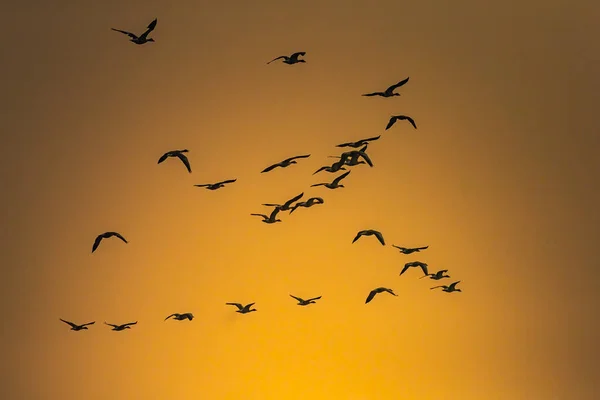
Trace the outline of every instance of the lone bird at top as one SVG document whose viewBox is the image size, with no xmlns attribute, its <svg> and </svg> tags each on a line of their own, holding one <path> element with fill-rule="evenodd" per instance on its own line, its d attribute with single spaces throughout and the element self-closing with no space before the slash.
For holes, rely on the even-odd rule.
<svg viewBox="0 0 600 400">
<path fill-rule="evenodd" d="M 222 188 L 227 184 L 231 183 L 236 182 L 237 179 L 233 179 L 229 180 L 221 181 L 220 182 L 209 184 L 197 184 L 193 186 L 198 187 L 204 187 L 209 190 L 216 190 L 220 188 Z"/>
<path fill-rule="evenodd" d="M 304 196 L 304 192 L 303 192 L 298 195 L 287 201 L 282 205 L 278 204 L 271 203 L 267 203 L 261 204 L 264 206 L 275 207 L 279 208 L 280 211 L 287 211 L 291 209 L 292 203 L 296 202 L 297 201 Z"/>
<path fill-rule="evenodd" d="M 406 120 L 415 128 L 413 129 L 417 129 L 415 122 L 411 117 L 403 115 L 397 115 L 391 117 L 385 129 L 386 130 L 390 129 L 398 120 Z"/>
<path fill-rule="evenodd" d="M 122 331 L 126 329 L 131 329 L 131 326 L 137 324 L 137 321 L 133 322 L 132 322 L 120 325 L 111 324 L 104 322 L 106 325 L 111 326 L 113 331 Z"/>
<path fill-rule="evenodd" d="M 400 96 L 400 94 L 394 92 L 394 90 L 402 86 L 408 82 L 409 81 L 409 77 L 407 77 L 407 78 L 401 81 L 396 84 L 389 87 L 383 92 L 375 92 L 361 95 L 364 96 L 369 96 L 367 97 L 378 96 L 385 97 Z"/>
<path fill-rule="evenodd" d="M 422 269 L 424 275 L 429 275 L 428 270 L 428 264 L 419 261 L 416 261 L 412 262 L 406 263 L 400 274 L 401 275 L 405 272 L 410 268 L 421 268 L 421 271 Z"/>
<path fill-rule="evenodd" d="M 280 209 L 279 207 L 275 207 L 269 216 L 268 216 L 264 214 L 252 213 L 251 216 L 259 216 L 263 218 L 262 222 L 269 224 L 272 224 L 277 222 L 281 222 L 281 220 L 276 218 L 277 213 L 281 210 Z"/>
<path fill-rule="evenodd" d="M 375 235 L 378 240 L 381 244 L 381 245 L 385 245 L 385 242 L 383 236 L 379 231 L 371 229 L 367 229 L 369 230 L 363 230 L 359 231 L 353 240 L 352 243 L 356 242 L 360 237 L 365 236 L 370 236 Z"/>
<path fill-rule="evenodd" d="M 90 322 L 80 325 L 67 321 L 63 319 L 59 318 L 59 320 L 71 326 L 71 329 L 69 330 L 77 331 L 84 330 L 88 330 L 87 326 L 95 324 L 95 321 Z"/>
<path fill-rule="evenodd" d="M 391 245 L 394 247 L 400 250 L 401 253 L 406 254 L 411 254 L 415 252 L 419 252 L 422 250 L 428 249 L 428 246 L 412 248 L 400 247 L 401 246 Z"/>
<path fill-rule="evenodd" d="M 442 288 L 442 291 L 450 293 L 453 292 L 461 292 L 461 289 L 456 289 L 456 285 L 461 282 L 459 281 L 455 282 L 454 282 L 449 285 L 442 285 L 430 288 L 431 289 Z"/>
<path fill-rule="evenodd" d="M 297 164 L 296 159 L 306 158 L 310 157 L 310 154 L 306 155 L 303 155 L 291 157 L 280 162 L 272 165 L 264 169 L 261 173 L 269 172 L 275 168 L 279 167 L 284 168 L 289 166 L 292 164 Z"/>
<path fill-rule="evenodd" d="M 376 295 L 383 292 L 386 292 L 394 296 L 398 295 L 394 293 L 392 289 L 387 288 L 383 287 L 380 287 L 375 289 L 371 290 L 367 298 L 366 299 L 365 304 L 370 303 L 368 302 L 372 301 L 375 296 Z"/>
<path fill-rule="evenodd" d="M 192 321 L 192 320 L 194 317 L 192 313 L 181 313 L 183 314 L 178 313 L 174 313 L 165 318 L 164 322 L 165 321 L 172 317 L 173 317 L 174 320 L 182 321 L 188 319 L 186 320 Z"/>
<path fill-rule="evenodd" d="M 444 274 L 449 271 L 447 270 L 441 270 L 434 273 L 430 273 L 422 276 L 420 279 L 427 277 L 428 277 L 433 280 L 439 280 L 445 278 L 450 278 L 450 276 Z"/>
<path fill-rule="evenodd" d="M 148 38 L 149 33 L 155 29 L 157 23 L 157 19 L 154 19 L 147 27 L 147 29 L 142 35 L 138 36 L 130 32 L 113 28 L 110 29 L 124 34 L 130 36 L 130 41 L 136 44 L 141 45 L 146 43 L 156 41 L 152 38 Z"/>
<path fill-rule="evenodd" d="M 299 59 L 298 57 L 300 56 L 304 57 L 306 53 L 307 52 L 298 52 L 294 53 L 290 56 L 280 56 L 275 58 L 267 63 L 268 64 L 280 59 L 284 59 L 283 60 L 282 62 L 290 65 L 298 63 L 303 63 L 307 62 L 303 59 Z"/>
<path fill-rule="evenodd" d="M 347 176 L 352 171 L 347 171 L 347 172 L 337 177 L 330 183 L 320 183 L 311 185 L 311 187 L 321 186 L 325 186 L 326 188 L 331 189 L 343 188 L 345 186 L 339 183 L 339 182 Z"/>
<path fill-rule="evenodd" d="M 302 306 L 306 306 L 310 304 L 316 303 L 316 300 L 318 300 L 323 296 L 319 296 L 314 298 L 307 299 L 305 300 L 301 298 L 290 294 L 291 297 L 298 301 L 297 305 Z"/>
<path fill-rule="evenodd" d="M 124 242 L 124 243 L 128 243 L 128 242 L 122 235 L 117 232 L 106 232 L 97 236 L 94 242 L 92 249 L 92 253 L 94 253 L 103 239 L 107 239 L 113 237 L 113 236 L 118 238 Z"/>
<path fill-rule="evenodd" d="M 378 136 L 365 139 L 363 139 L 353 142 L 348 142 L 337 145 L 336 147 L 347 147 L 358 148 L 369 143 L 369 142 L 378 140 L 379 139 L 381 135 Z"/>
<path fill-rule="evenodd" d="M 237 307 L 239 309 L 235 311 L 242 314 L 245 314 L 251 312 L 257 311 L 257 309 L 250 308 L 256 303 L 250 303 L 244 306 L 242 304 L 238 303 L 226 303 L 226 305 L 232 305 Z"/>
<path fill-rule="evenodd" d="M 176 157 L 180 159 L 185 166 L 189 173 L 191 173 L 191 167 L 189 161 L 187 157 L 184 153 L 186 153 L 190 151 L 186 149 L 181 149 L 183 150 L 175 150 L 169 151 L 164 154 L 159 158 L 158 163 L 159 164 L 160 164 L 170 157 Z"/>
</svg>

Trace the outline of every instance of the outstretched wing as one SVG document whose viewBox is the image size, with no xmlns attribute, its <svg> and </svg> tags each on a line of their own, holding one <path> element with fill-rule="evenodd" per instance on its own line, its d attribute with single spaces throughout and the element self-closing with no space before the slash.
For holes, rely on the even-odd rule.
<svg viewBox="0 0 600 400">
<path fill-rule="evenodd" d="M 372 290 L 369 294 L 367 298 L 366 299 L 365 304 L 369 303 L 375 296 L 377 293 L 377 291 L 376 290 Z"/>
<path fill-rule="evenodd" d="M 306 155 L 304 155 L 296 156 L 285 159 L 282 163 L 286 163 L 293 160 L 297 159 L 306 158 L 310 157 L 310 154 Z"/>
<path fill-rule="evenodd" d="M 64 320 L 60 318 L 59 319 L 59 320 L 69 325 L 74 328 L 78 327 L 77 326 L 77 325 L 71 322 Z"/>
<path fill-rule="evenodd" d="M 352 243 L 356 242 L 364 233 L 364 231 L 359 231 L 353 240 Z"/>
<path fill-rule="evenodd" d="M 374 233 L 377 238 L 382 245 L 385 245 L 385 242 L 382 234 L 378 231 L 374 231 Z"/>
<path fill-rule="evenodd" d="M 367 154 L 363 151 L 358 151 L 359 156 L 361 156 L 367 163 L 370 167 L 373 167 L 373 164 L 371 160 Z"/>
<path fill-rule="evenodd" d="M 417 251 L 422 250 L 428 249 L 429 246 L 423 246 L 425 247 L 420 247 L 416 248 Z"/>
<path fill-rule="evenodd" d="M 216 183 L 218 184 L 225 184 L 232 183 L 237 181 L 237 179 L 230 179 L 232 180 L 227 180 Z"/>
<path fill-rule="evenodd" d="M 244 307 L 239 303 L 226 303 L 226 305 L 231 305 L 235 306 L 240 310 L 242 310 Z"/>
<path fill-rule="evenodd" d="M 133 34 L 133 33 L 122 30 L 117 29 L 113 28 L 110 28 L 114 31 L 116 31 L 124 34 L 129 36 L 130 37 L 134 39 L 138 38 L 137 35 Z"/>
<path fill-rule="evenodd" d="M 318 297 L 311 298 L 306 301 L 313 301 L 321 299 L 322 296 L 318 296 Z"/>
<path fill-rule="evenodd" d="M 405 250 L 407 250 L 407 248 L 398 246 L 396 245 L 392 245 L 392 247 L 396 248 L 402 251 Z"/>
<path fill-rule="evenodd" d="M 205 187 L 212 186 L 212 184 L 196 184 L 193 186 L 198 187 Z"/>
<path fill-rule="evenodd" d="M 425 275 L 429 275 L 428 269 L 428 265 L 424 263 L 421 263 L 419 266 L 422 270 L 424 274 Z"/>
<path fill-rule="evenodd" d="M 268 62 L 266 63 L 268 64 L 272 63 L 272 62 L 277 60 L 280 59 L 284 59 L 288 57 L 286 56 L 279 56 Z"/>
<path fill-rule="evenodd" d="M 118 238 L 124 242 L 124 243 L 128 243 L 128 242 L 120 233 L 116 232 L 111 232 L 113 236 L 117 237 Z"/>
<path fill-rule="evenodd" d="M 163 162 L 169 157 L 171 156 L 171 152 L 166 152 L 168 153 L 163 154 L 159 159 L 157 163 L 158 164 L 162 163 Z"/>
<path fill-rule="evenodd" d="M 372 92 L 374 93 L 362 94 L 362 96 L 372 97 L 373 96 L 381 96 L 384 94 L 381 92 Z"/>
<path fill-rule="evenodd" d="M 275 163 L 277 164 L 274 164 L 266 168 L 262 171 L 260 172 L 263 173 L 268 172 L 272 170 L 277 167 L 280 167 L 281 166 L 280 163 Z"/>
<path fill-rule="evenodd" d="M 407 78 L 401 81 L 396 84 L 389 87 L 386 91 L 388 91 L 392 92 L 397 88 L 402 86 L 408 82 L 409 81 L 409 77 L 407 77 Z"/>
<path fill-rule="evenodd" d="M 303 299 L 290 294 L 290 296 L 299 302 L 304 302 L 304 300 Z"/>
<path fill-rule="evenodd" d="M 89 322 L 81 325 L 82 327 L 91 325 L 95 324 L 95 321 L 91 321 L 93 322 Z"/>
<path fill-rule="evenodd" d="M 170 318 L 178 315 L 179 314 L 175 313 L 173 314 L 172 314 L 167 317 L 166 317 L 164 321 L 165 321 Z"/>
<path fill-rule="evenodd" d="M 294 53 L 289 57 L 293 60 L 297 60 L 299 56 L 305 56 L 306 52 L 298 52 Z"/>
<path fill-rule="evenodd" d="M 150 32 L 154 30 L 156 26 L 157 22 L 157 19 L 155 19 L 147 26 L 147 30 L 142 34 L 140 38 L 146 38 Z"/>
<path fill-rule="evenodd" d="M 99 245 L 103 238 L 103 236 L 102 235 L 98 235 L 95 240 L 92 249 L 92 253 L 97 249 Z"/>
<path fill-rule="evenodd" d="M 397 117 L 393 116 L 389 119 L 389 121 L 385 129 L 386 130 L 387 130 L 393 126 L 397 120 Z"/>
<path fill-rule="evenodd" d="M 461 282 L 459 281 L 458 281 L 451 283 L 449 286 L 449 290 L 454 290 L 457 284 Z"/>
<path fill-rule="evenodd" d="M 400 275 L 401 275 L 407 271 L 412 265 L 411 263 L 407 263 L 403 268 L 400 273 Z"/>
<path fill-rule="evenodd" d="M 187 156 L 182 153 L 177 153 L 177 157 L 181 160 L 187 169 L 190 174 L 191 172 L 191 167 L 188 159 Z"/>
<path fill-rule="evenodd" d="M 268 219 L 273 220 L 274 220 L 278 212 L 281 210 L 280 207 L 275 207 L 272 212 L 268 218 Z"/>
<path fill-rule="evenodd" d="M 374 141 L 379 139 L 381 135 L 378 135 L 380 136 L 364 139 L 362 139 L 362 142 L 367 142 Z"/>
<path fill-rule="evenodd" d="M 328 166 L 323 166 L 313 173 L 313 175 L 323 170 L 325 170 L 330 167 Z"/>
<path fill-rule="evenodd" d="M 254 216 L 259 216 L 265 219 L 269 218 L 268 217 L 267 215 L 261 214 L 260 214 L 253 213 L 249 215 Z"/>
<path fill-rule="evenodd" d="M 118 326 L 119 325 L 111 324 L 105 322 L 103 323 L 114 328 L 117 328 Z"/>
<path fill-rule="evenodd" d="M 285 202 L 283 206 L 285 208 L 289 207 L 290 205 L 300 199 L 304 194 L 304 192 L 300 193 L 300 194 Z"/>
<path fill-rule="evenodd" d="M 440 285 L 440 286 L 431 287 L 430 289 L 432 290 L 433 289 L 440 288 L 444 288 L 445 286 L 444 285 Z"/>
<path fill-rule="evenodd" d="M 124 326 L 136 325 L 137 323 L 137 321 L 134 322 L 132 322 L 121 325 L 123 326 L 126 327 Z"/>
<path fill-rule="evenodd" d="M 335 185 L 337 184 L 349 174 L 350 174 L 351 171 L 349 171 L 339 176 L 335 179 L 333 180 L 332 184 Z"/>
</svg>

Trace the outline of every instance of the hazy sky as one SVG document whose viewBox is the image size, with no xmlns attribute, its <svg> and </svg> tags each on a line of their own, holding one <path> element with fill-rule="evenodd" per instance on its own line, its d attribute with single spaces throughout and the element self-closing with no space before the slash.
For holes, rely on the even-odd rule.
<svg viewBox="0 0 600 400">
<path fill-rule="evenodd" d="M 598 367 L 598 279 L 600 135 L 597 118 L 600 101 L 600 6 L 594 1 L 312 1 L 31 1 L 2 4 L 0 102 L 2 202 L 1 238 L 2 341 L 0 398 L 14 400 L 60 399 L 369 400 L 394 399 L 413 400 L 592 400 L 600 390 Z M 338 191 L 309 185 L 330 180 L 339 174 L 312 173 L 340 152 L 336 144 L 382 134 L 367 150 L 376 166 L 356 166 Z M 283 222 L 268 226 L 248 214 L 270 211 L 260 203 L 282 202 L 300 193 L 323 197 L 326 203 L 280 216 Z M 413 269 L 399 277 L 404 262 L 426 261 L 432 270 L 447 269 L 464 291 L 450 294 L 428 289 L 436 284 Z M 156 16 L 155 43 L 138 46 L 110 27 L 141 33 Z M 360 94 L 380 90 L 406 77 L 411 79 L 395 98 L 365 98 Z M 156 164 L 165 151 L 188 148 L 192 174 L 176 159 Z M 265 64 L 273 57 L 306 50 L 305 65 Z M 292 167 L 260 174 L 266 166 L 297 154 L 312 154 Z M 130 243 L 109 239 L 92 255 L 91 246 L 99 232 L 120 231 Z M 378 228 L 386 238 L 386 247 L 369 236 L 351 244 L 357 230 Z M 412 115 L 419 129 L 402 122 L 384 132 L 390 114 Z M 382 294 L 365 306 L 367 292 L 380 285 L 394 289 L 399 297 Z M 242 316 L 224 302 L 256 303 L 257 312 Z M 233 178 L 238 182 L 212 192 L 192 186 Z M 324 296 L 317 304 L 299 308 L 289 296 Z M 418 255 L 402 255 L 390 245 L 431 247 Z M 96 321 L 89 331 L 73 332 L 59 318 L 81 323 Z M 162 321 L 173 312 L 194 312 L 193 322 Z M 113 332 L 102 322 L 121 323 L 140 321 L 126 332 Z"/>
</svg>

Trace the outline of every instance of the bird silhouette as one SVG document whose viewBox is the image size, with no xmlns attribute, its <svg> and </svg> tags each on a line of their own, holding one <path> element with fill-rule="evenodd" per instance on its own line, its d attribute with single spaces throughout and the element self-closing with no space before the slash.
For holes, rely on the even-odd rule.
<svg viewBox="0 0 600 400">
<path fill-rule="evenodd" d="M 264 206 L 277 207 L 281 211 L 287 211 L 291 209 L 291 205 L 298 200 L 303 197 L 304 193 L 305 192 L 303 192 L 298 195 L 292 198 L 287 201 L 282 205 L 278 204 L 268 203 L 261 204 Z"/>
<path fill-rule="evenodd" d="M 297 305 L 302 306 L 306 306 L 310 304 L 316 303 L 316 300 L 318 300 L 323 296 L 320 296 L 304 300 L 304 299 L 295 296 L 290 294 L 290 296 L 298 301 Z"/>
<path fill-rule="evenodd" d="M 419 261 L 416 261 L 412 262 L 406 263 L 400 274 L 401 275 L 405 272 L 410 268 L 416 267 L 417 268 L 421 268 L 424 274 L 424 275 L 428 275 L 428 265 L 425 263 Z"/>
<path fill-rule="evenodd" d="M 103 239 L 107 239 L 113 237 L 113 236 L 118 238 L 127 244 L 128 242 L 122 235 L 117 232 L 106 232 L 97 236 L 93 244 L 92 249 L 92 253 L 94 253 Z"/>
<path fill-rule="evenodd" d="M 396 84 L 389 87 L 383 92 L 375 92 L 361 95 L 364 96 L 369 96 L 367 97 L 378 96 L 385 97 L 400 96 L 400 94 L 394 92 L 395 89 L 402 86 L 408 82 L 409 81 L 409 77 L 407 77 L 407 78 L 401 81 Z"/>
<path fill-rule="evenodd" d="M 194 317 L 192 313 L 181 313 L 183 314 L 178 313 L 174 313 L 165 318 L 164 322 L 165 321 L 168 319 L 173 317 L 174 320 L 182 321 L 187 319 L 187 320 L 191 321 Z"/>
<path fill-rule="evenodd" d="M 296 159 L 306 158 L 310 157 L 310 154 L 306 155 L 303 155 L 291 157 L 284 160 L 278 163 L 272 165 L 264 169 L 261 173 L 265 173 L 270 171 L 278 167 L 284 168 L 289 166 L 292 164 L 297 164 Z"/>
<path fill-rule="evenodd" d="M 344 185 L 340 184 L 339 182 L 343 179 L 349 174 L 350 174 L 350 171 L 347 172 L 337 177 L 330 183 L 320 183 L 311 185 L 311 187 L 322 186 L 324 186 L 330 189 L 344 188 Z"/>
<path fill-rule="evenodd" d="M 383 287 L 380 287 L 375 289 L 371 290 L 367 298 L 366 299 L 365 304 L 371 302 L 376 295 L 383 292 L 386 292 L 394 296 L 398 296 L 394 293 L 392 289 L 387 288 Z"/>
<path fill-rule="evenodd" d="M 457 281 L 455 282 L 454 282 L 449 285 L 444 285 L 436 286 L 429 289 L 443 288 L 441 289 L 445 292 L 451 293 L 452 292 L 461 292 L 461 289 L 456 289 L 456 285 L 462 281 Z"/>
<path fill-rule="evenodd" d="M 269 224 L 275 223 L 277 222 L 281 222 L 281 220 L 280 219 L 276 219 L 276 216 L 280 210 L 280 208 L 279 207 L 275 207 L 270 215 L 268 216 L 264 214 L 253 213 L 251 216 L 259 216 L 263 218 L 262 222 Z"/>
<path fill-rule="evenodd" d="M 407 120 L 416 130 L 417 128 L 415 122 L 411 117 L 403 115 L 397 115 L 391 117 L 385 129 L 386 130 L 390 129 L 398 120 Z"/>
<path fill-rule="evenodd" d="M 186 153 L 190 151 L 186 149 L 182 149 L 184 150 L 175 150 L 169 151 L 164 154 L 159 158 L 158 163 L 159 164 L 160 164 L 170 157 L 176 157 L 180 159 L 185 166 L 189 173 L 191 173 L 191 167 L 189 161 L 187 157 L 184 153 Z"/>
<path fill-rule="evenodd" d="M 352 142 L 348 142 L 337 145 L 336 147 L 347 147 L 358 148 L 372 141 L 375 141 L 379 139 L 381 135 L 378 136 L 360 140 L 358 141 Z"/>
<path fill-rule="evenodd" d="M 71 329 L 69 330 L 77 331 L 84 330 L 88 330 L 87 326 L 95 324 L 95 321 L 89 322 L 84 324 L 78 325 L 72 322 L 68 321 L 67 321 L 61 318 L 59 318 L 59 320 L 71 326 Z"/>
<path fill-rule="evenodd" d="M 434 273 L 430 273 L 422 276 L 420 279 L 427 277 L 428 277 L 433 280 L 439 280 L 445 278 L 450 278 L 450 276 L 448 275 L 443 275 L 449 270 L 441 270 Z"/>
<path fill-rule="evenodd" d="M 220 182 L 208 184 L 197 184 L 193 186 L 198 187 L 204 187 L 208 190 L 216 190 L 220 188 L 222 188 L 227 184 L 231 183 L 236 182 L 237 179 L 233 179 L 229 180 L 221 181 Z"/>
<path fill-rule="evenodd" d="M 364 236 L 368 236 L 375 235 L 378 240 L 381 244 L 381 245 L 385 245 L 385 242 L 383 236 L 379 231 L 371 229 L 367 229 L 369 230 L 363 230 L 359 231 L 353 240 L 352 243 L 356 242 L 360 237 Z"/>
<path fill-rule="evenodd" d="M 147 27 L 147 29 L 142 35 L 138 36 L 130 32 L 113 28 L 110 29 L 124 34 L 130 36 L 130 41 L 136 44 L 141 45 L 146 43 L 156 41 L 152 38 L 147 38 L 148 34 L 155 29 L 157 23 L 157 19 L 154 19 Z"/>
<path fill-rule="evenodd" d="M 394 247 L 400 250 L 401 253 L 406 254 L 411 254 L 417 252 L 419 252 L 428 248 L 428 246 L 412 248 L 400 247 L 401 246 L 391 245 Z"/>
<path fill-rule="evenodd" d="M 295 211 L 298 207 L 303 207 L 307 208 L 311 207 L 316 204 L 323 204 L 324 200 L 320 197 L 313 197 L 306 200 L 308 201 L 303 202 L 299 202 L 294 205 L 290 210 L 290 214 Z"/>
<path fill-rule="evenodd" d="M 226 303 L 226 305 L 232 305 L 237 307 L 239 309 L 235 311 L 242 314 L 245 314 L 251 312 L 258 311 L 255 309 L 251 309 L 251 307 L 256 303 L 250 303 L 244 306 L 242 304 L 238 303 Z"/>
<path fill-rule="evenodd" d="M 126 329 L 131 329 L 131 326 L 137 324 L 137 321 L 133 322 L 132 322 L 120 325 L 111 324 L 104 322 L 106 325 L 111 326 L 113 331 L 122 331 Z"/>
<path fill-rule="evenodd" d="M 280 59 L 284 59 L 283 60 L 282 62 L 290 65 L 298 63 L 303 63 L 307 62 L 303 59 L 299 59 L 298 57 L 301 56 L 305 57 L 306 53 L 307 52 L 298 52 L 294 53 L 290 56 L 280 56 L 275 58 L 267 63 L 268 64 L 272 63 L 272 62 Z"/>
</svg>

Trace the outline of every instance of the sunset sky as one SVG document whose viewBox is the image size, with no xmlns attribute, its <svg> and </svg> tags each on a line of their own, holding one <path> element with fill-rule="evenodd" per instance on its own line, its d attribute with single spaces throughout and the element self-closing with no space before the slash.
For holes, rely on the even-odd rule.
<svg viewBox="0 0 600 400">
<path fill-rule="evenodd" d="M 592 0 L 448 1 L 347 0 L 105 1 L 34 0 L 2 4 L 0 102 L 2 203 L 0 245 L 2 309 L 0 398 L 8 400 L 198 400 L 594 400 L 600 390 L 598 331 L 600 214 L 600 126 L 600 3 Z M 313 172 L 343 152 L 334 145 L 380 135 L 367 151 L 375 166 L 356 165 L 337 191 L 309 185 L 332 180 L 341 173 Z M 304 191 L 304 199 L 320 195 L 326 203 L 278 215 L 284 222 L 268 225 L 250 213 L 270 213 L 261 203 L 282 203 Z M 451 279 L 431 281 L 413 269 L 399 276 L 405 262 L 426 261 L 432 271 L 448 268 Z M 141 34 L 155 17 L 154 43 L 137 46 L 111 27 Z M 192 174 L 175 158 L 156 165 L 163 152 L 188 148 Z M 393 98 L 364 97 L 360 94 L 382 90 L 407 77 L 411 78 Z M 312 155 L 287 168 L 260 173 L 267 166 L 300 153 Z M 119 231 L 130 243 L 108 238 L 93 255 L 90 250 L 98 233 Z M 298 51 L 306 51 L 305 64 L 265 63 Z M 235 178 L 237 182 L 213 192 L 193 185 Z M 403 121 L 384 131 L 390 115 L 412 115 L 419 129 Z M 243 316 L 225 302 L 254 303 L 258 311 Z M 97 321 L 88 331 L 72 332 L 59 318 L 79 323 Z M 383 232 L 385 247 L 372 236 L 351 241 L 364 228 Z M 369 291 L 380 286 L 392 288 L 399 296 L 381 294 L 365 305 Z M 290 295 L 323 298 L 309 307 L 298 307 Z M 139 322 L 130 331 L 114 332 L 105 323 Z M 458 280 L 461 294 L 428 289 Z M 402 255 L 392 244 L 409 247 L 430 246 L 419 254 Z M 162 321 L 175 313 L 193 312 L 194 321 Z"/>
</svg>

